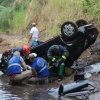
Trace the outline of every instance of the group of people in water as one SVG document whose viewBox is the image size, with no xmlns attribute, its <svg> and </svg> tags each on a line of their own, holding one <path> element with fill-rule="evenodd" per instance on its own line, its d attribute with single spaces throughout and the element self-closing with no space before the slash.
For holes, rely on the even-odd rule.
<svg viewBox="0 0 100 100">
<path fill-rule="evenodd" d="M 49 48 L 48 49 L 47 53 L 47 57 L 49 60 L 48 62 L 42 57 L 37 56 L 37 54 L 33 52 L 30 52 L 30 50 L 29 46 L 25 45 L 22 48 L 18 47 L 8 50 L 6 50 L 3 54 L 3 56 L 8 57 L 10 56 L 10 58 L 8 58 L 7 67 L 6 73 L 9 78 L 10 82 L 14 83 L 18 82 L 16 83 L 24 84 L 28 84 L 28 83 L 31 78 L 35 78 L 37 82 L 38 81 L 41 80 L 45 80 L 49 78 L 51 75 L 51 71 L 52 69 L 52 74 L 53 72 L 57 74 L 58 80 L 59 81 L 61 81 L 63 79 L 64 69 L 65 68 L 64 63 L 67 58 L 69 54 L 67 50 L 64 46 L 60 45 L 53 45 Z M 28 60 L 31 62 L 31 65 L 27 65 L 25 61 Z M 52 66 L 52 68 L 51 68 L 48 66 Z"/>
<path fill-rule="evenodd" d="M 27 84 L 29 81 L 29 79 L 34 78 L 39 81 L 40 80 L 48 79 L 51 75 L 52 73 L 56 73 L 58 78 L 58 81 L 61 81 L 63 78 L 64 73 L 65 65 L 64 63 L 67 58 L 69 55 L 69 53 L 65 47 L 61 45 L 53 45 L 49 48 L 48 49 L 47 54 L 48 62 L 42 57 L 36 56 L 38 55 L 34 52 L 31 52 L 30 47 L 30 46 L 25 45 L 21 48 L 22 47 L 16 47 L 9 50 L 7 50 L 3 53 L 2 58 L 8 57 L 7 58 L 7 68 L 6 73 L 9 78 L 10 82 L 17 82 L 21 84 Z M 36 23 L 32 23 L 33 26 L 30 32 L 30 35 L 31 33 L 28 43 L 29 41 L 32 46 L 32 43 L 36 42 L 38 38 L 38 29 L 36 27 Z M 26 63 L 27 59 L 31 62 L 31 65 L 29 65 Z M 51 68 L 48 66 L 52 66 Z M 2 61 L 4 60 L 2 59 L 1 59 Z M 31 43 L 30 41 L 31 39 Z"/>
</svg>

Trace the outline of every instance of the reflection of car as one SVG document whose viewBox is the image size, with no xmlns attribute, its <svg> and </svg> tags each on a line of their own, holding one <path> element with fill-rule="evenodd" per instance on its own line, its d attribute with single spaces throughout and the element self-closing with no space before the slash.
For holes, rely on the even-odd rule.
<svg viewBox="0 0 100 100">
<path fill-rule="evenodd" d="M 42 43 L 41 44 L 34 47 L 31 47 L 31 52 L 33 52 L 37 53 L 37 55 L 42 57 L 46 59 L 48 62 L 47 55 L 47 51 L 49 47 L 55 44 L 60 44 L 64 46 L 68 49 L 69 53 L 69 56 L 66 61 L 66 66 L 70 67 L 71 65 L 72 67 L 73 62 L 78 59 L 82 52 L 84 51 L 91 45 L 95 42 L 98 35 L 98 31 L 96 27 L 92 24 L 88 24 L 88 22 L 82 19 L 75 22 L 77 23 L 75 25 L 74 23 L 69 21 L 70 22 L 66 22 L 62 24 L 61 29 L 61 34 L 50 39 L 49 40 Z M 2 61 L 0 64 L 0 68 L 2 69 L 4 67 Z M 25 60 L 27 64 L 30 64 L 29 60 Z"/>
</svg>

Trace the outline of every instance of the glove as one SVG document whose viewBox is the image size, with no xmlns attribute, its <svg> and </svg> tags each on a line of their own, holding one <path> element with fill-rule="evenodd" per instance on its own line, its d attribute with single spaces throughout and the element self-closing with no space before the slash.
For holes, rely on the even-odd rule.
<svg viewBox="0 0 100 100">
<path fill-rule="evenodd" d="M 61 59 L 64 61 L 66 60 L 66 56 L 62 55 Z"/>
<path fill-rule="evenodd" d="M 58 59 L 58 60 L 60 64 L 64 62 L 66 59 L 65 58 L 62 58 Z"/>
<path fill-rule="evenodd" d="M 52 59 L 52 62 L 55 62 L 56 60 L 56 58 L 54 56 Z"/>
</svg>

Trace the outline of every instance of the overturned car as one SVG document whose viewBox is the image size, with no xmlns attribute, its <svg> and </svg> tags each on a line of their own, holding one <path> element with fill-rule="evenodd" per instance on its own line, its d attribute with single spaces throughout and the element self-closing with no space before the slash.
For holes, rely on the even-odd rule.
<svg viewBox="0 0 100 100">
<path fill-rule="evenodd" d="M 65 46 L 69 52 L 69 55 L 65 62 L 65 65 L 69 67 L 71 67 L 73 64 L 75 60 L 77 60 L 82 53 L 83 52 L 93 44 L 96 40 L 99 32 L 98 31 L 96 27 L 92 24 L 88 24 L 88 22 L 82 19 L 79 20 L 75 22 L 77 23 L 74 23 L 70 21 L 66 22 L 61 25 L 61 34 L 50 39 L 49 40 L 42 43 L 36 46 L 31 47 L 31 52 L 33 52 L 37 53 L 37 55 L 44 58 L 48 61 L 47 54 L 47 50 L 48 50 L 50 46 L 58 44 L 61 45 Z M 7 67 L 2 61 L 0 64 L 0 68 L 1 70 Z M 25 62 L 30 65 L 30 61 L 27 59 L 26 58 Z"/>
<path fill-rule="evenodd" d="M 46 41 L 39 45 L 35 47 L 33 47 L 31 48 L 31 52 L 34 52 L 38 54 L 38 56 L 44 57 L 48 62 L 47 53 L 47 51 L 50 46 L 58 44 L 61 45 L 65 46 L 69 52 L 69 56 L 66 60 L 65 62 L 66 66 L 70 67 L 71 66 L 72 66 L 74 61 L 77 60 L 82 53 L 83 52 L 91 45 L 96 41 L 98 35 L 98 31 L 96 27 L 92 24 L 88 24 L 88 22 L 82 19 L 81 19 L 77 21 L 76 20 L 76 24 L 72 22 L 69 21 L 62 24 L 61 29 L 61 34 L 52 38 L 47 41 Z"/>
</svg>

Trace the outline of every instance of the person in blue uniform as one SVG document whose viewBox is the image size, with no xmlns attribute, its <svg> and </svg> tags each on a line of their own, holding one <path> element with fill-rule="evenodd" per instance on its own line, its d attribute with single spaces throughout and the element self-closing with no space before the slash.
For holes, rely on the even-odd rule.
<svg viewBox="0 0 100 100">
<path fill-rule="evenodd" d="M 12 58 L 8 61 L 7 74 L 11 82 L 22 83 L 23 84 L 27 84 L 30 77 L 31 77 L 32 73 L 32 71 L 31 70 L 27 70 L 27 68 L 30 66 L 26 65 L 26 64 L 23 59 L 20 55 L 20 52 L 19 51 L 15 51 Z"/>
<path fill-rule="evenodd" d="M 33 73 L 33 77 L 36 77 L 41 80 L 42 79 L 47 79 L 49 76 L 49 72 L 47 63 L 45 59 L 41 57 L 37 57 L 37 54 L 35 53 L 30 53 L 29 56 L 30 61 L 32 62 L 31 69 Z"/>
<path fill-rule="evenodd" d="M 12 57 L 14 52 L 17 51 L 19 51 L 21 56 L 27 64 L 29 63 L 27 59 L 28 59 L 28 56 L 30 52 L 30 50 L 29 46 L 25 45 L 22 47 L 17 47 L 7 50 L 2 54 L 1 63 L 2 66 L 4 70 L 4 74 L 5 74 L 8 62 Z"/>
</svg>

